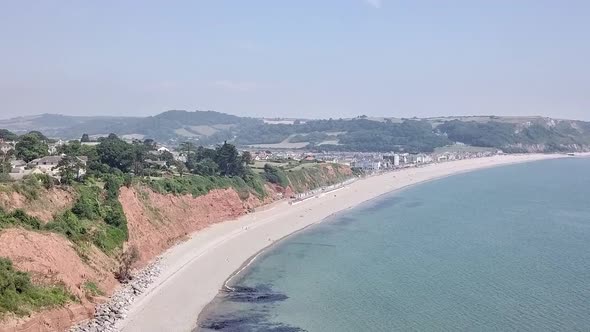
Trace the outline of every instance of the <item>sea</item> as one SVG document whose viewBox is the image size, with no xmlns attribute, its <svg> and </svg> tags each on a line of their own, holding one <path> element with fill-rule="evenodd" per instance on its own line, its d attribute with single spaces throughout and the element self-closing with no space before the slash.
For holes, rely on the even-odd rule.
<svg viewBox="0 0 590 332">
<path fill-rule="evenodd" d="M 199 317 L 198 331 L 273 331 L 277 332 L 324 331 L 590 331 L 590 159 L 573 158 L 526 163 L 480 170 L 419 184 L 384 196 L 337 215 L 284 239 L 258 256 L 249 267 L 233 279 L 229 289 L 221 292 Z"/>
</svg>

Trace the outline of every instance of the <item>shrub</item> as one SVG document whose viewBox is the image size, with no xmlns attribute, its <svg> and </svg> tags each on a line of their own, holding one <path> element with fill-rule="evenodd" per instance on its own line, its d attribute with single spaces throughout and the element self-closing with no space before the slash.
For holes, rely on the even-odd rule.
<svg viewBox="0 0 590 332">
<path fill-rule="evenodd" d="M 87 238 L 88 230 L 87 226 L 79 220 L 76 214 L 71 211 L 66 211 L 60 215 L 51 222 L 45 225 L 45 229 L 55 232 L 63 234 L 67 237 L 74 242 L 84 241 Z"/>
<path fill-rule="evenodd" d="M 78 186 L 79 197 L 74 205 L 71 210 L 75 214 L 80 218 L 91 220 L 95 220 L 99 219 L 101 215 L 100 194 L 100 188 L 93 186 Z"/>
<path fill-rule="evenodd" d="M 271 183 L 277 184 L 284 188 L 286 188 L 289 184 L 289 180 L 282 169 L 273 166 L 269 164 L 265 164 L 264 169 L 264 173 L 263 173 L 266 180 Z"/>
<path fill-rule="evenodd" d="M 0 229 L 7 227 L 20 226 L 29 229 L 37 229 L 37 230 L 41 228 L 41 224 L 40 220 L 35 217 L 30 216 L 25 213 L 22 209 L 17 209 L 12 212 L 6 213 L 0 209 Z"/>
<path fill-rule="evenodd" d="M 136 247 L 131 247 L 126 250 L 119 255 L 118 260 L 119 265 L 118 270 L 115 274 L 116 278 L 122 283 L 126 283 L 132 279 L 131 270 L 133 265 L 139 258 L 139 253 Z"/>
<path fill-rule="evenodd" d="M 122 247 L 127 238 L 127 232 L 119 228 L 108 225 L 106 225 L 95 230 L 92 238 L 92 242 L 100 249 L 104 252 L 108 254 L 112 254 Z"/>
<path fill-rule="evenodd" d="M 10 260 L 4 258 L 0 258 L 0 317 L 8 313 L 13 313 L 20 316 L 28 314 L 30 311 L 38 309 L 59 306 L 63 305 L 68 302 L 74 300 L 73 296 L 67 292 L 63 286 L 37 286 L 32 284 L 29 274 L 24 272 L 15 270 Z"/>
<path fill-rule="evenodd" d="M 24 177 L 21 181 L 17 181 L 13 183 L 13 190 L 25 196 L 28 200 L 33 200 L 38 198 L 39 190 L 42 187 L 40 181 L 34 176 L 29 175 Z"/>
<path fill-rule="evenodd" d="M 84 289 L 86 293 L 86 297 L 89 298 L 100 296 L 104 295 L 104 292 L 99 288 L 97 284 L 91 281 L 86 281 L 83 286 Z"/>
</svg>

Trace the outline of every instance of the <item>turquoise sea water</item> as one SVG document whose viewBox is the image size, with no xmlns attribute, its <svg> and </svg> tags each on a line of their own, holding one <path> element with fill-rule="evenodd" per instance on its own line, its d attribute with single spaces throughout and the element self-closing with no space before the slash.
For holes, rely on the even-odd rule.
<svg viewBox="0 0 590 332">
<path fill-rule="evenodd" d="M 220 294 L 201 316 L 200 330 L 241 331 L 590 331 L 590 159 L 563 159 L 494 168 L 455 176 L 419 185 L 387 195 L 369 203 L 343 213 L 286 239 L 263 254 L 236 282 L 237 291 Z"/>
</svg>

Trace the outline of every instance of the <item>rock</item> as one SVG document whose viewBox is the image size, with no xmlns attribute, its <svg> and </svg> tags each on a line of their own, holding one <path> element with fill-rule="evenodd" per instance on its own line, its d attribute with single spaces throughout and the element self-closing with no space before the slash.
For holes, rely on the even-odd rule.
<svg viewBox="0 0 590 332">
<path fill-rule="evenodd" d="M 134 274 L 133 281 L 125 285 L 111 296 L 109 301 L 96 307 L 94 320 L 72 327 L 69 332 L 104 332 L 116 331 L 115 327 L 117 322 L 125 318 L 128 307 L 132 304 L 136 297 L 143 293 L 153 282 L 157 278 L 161 272 L 160 263 L 160 259 L 158 259 L 141 270 Z"/>
</svg>

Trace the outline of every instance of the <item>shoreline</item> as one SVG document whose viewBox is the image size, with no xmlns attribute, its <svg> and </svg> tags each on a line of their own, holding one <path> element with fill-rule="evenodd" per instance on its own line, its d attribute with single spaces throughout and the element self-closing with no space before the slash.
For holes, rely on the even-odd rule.
<svg viewBox="0 0 590 332">
<path fill-rule="evenodd" d="M 450 176 L 491 167 L 558 158 L 573 158 L 566 155 L 555 155 L 527 154 L 525 155 L 505 155 L 432 164 L 375 175 L 351 183 L 336 190 L 291 205 L 285 200 L 273 203 L 258 211 L 236 219 L 217 224 L 193 234 L 190 239 L 166 251 L 161 257 L 161 274 L 153 284 L 131 305 L 127 318 L 117 323 L 117 329 L 124 331 L 190 331 L 197 327 L 198 318 L 219 292 L 251 265 L 260 255 L 283 239 L 322 221 L 331 216 L 382 196 L 412 186 Z M 585 157 L 589 154 L 583 154 L 578 157 Z"/>
</svg>

